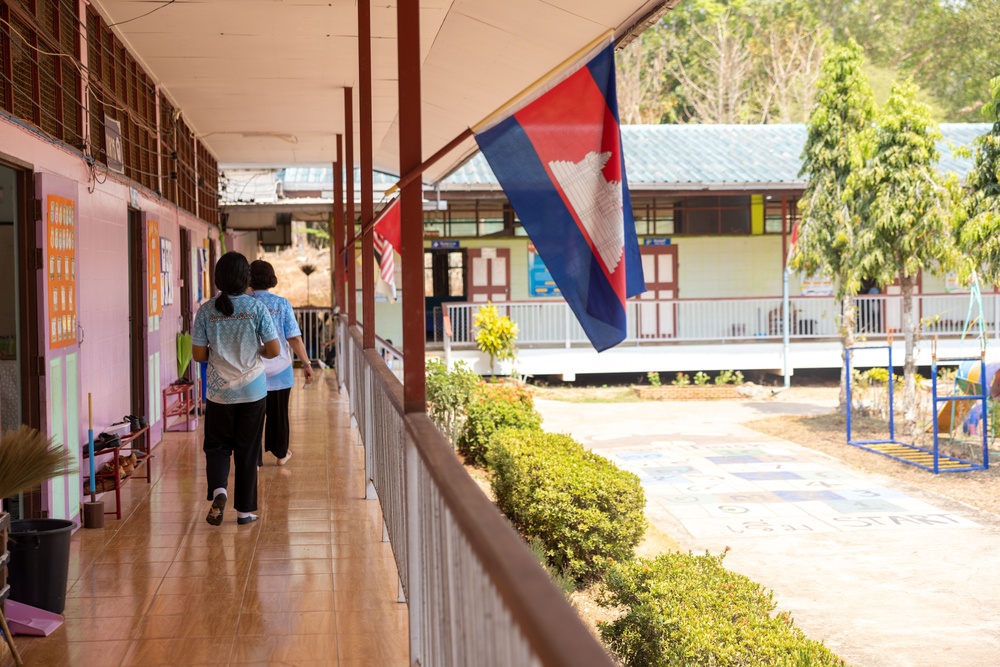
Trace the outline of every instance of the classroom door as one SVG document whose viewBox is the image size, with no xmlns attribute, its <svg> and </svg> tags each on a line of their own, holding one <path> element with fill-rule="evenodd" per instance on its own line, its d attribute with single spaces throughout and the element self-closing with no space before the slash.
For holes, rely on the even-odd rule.
<svg viewBox="0 0 1000 667">
<path fill-rule="evenodd" d="M 677 246 L 641 246 L 640 252 L 647 291 L 640 295 L 637 310 L 637 336 L 641 339 L 653 339 L 672 338 L 676 336 L 675 304 L 672 300 L 678 298 L 677 275 L 678 259 Z"/>
<path fill-rule="evenodd" d="M 86 424 L 80 417 L 80 338 L 84 333 L 78 321 L 79 284 L 78 280 L 80 225 L 77 183 L 52 174 L 36 172 L 34 187 L 37 202 L 38 224 L 43 233 L 33 236 L 43 244 L 37 251 L 42 260 L 37 280 L 41 290 L 37 313 L 40 326 L 38 368 L 42 400 L 41 418 L 44 433 L 57 445 L 65 447 L 69 453 L 73 467 L 79 471 Z M 50 518 L 73 520 L 79 515 L 82 487 L 80 474 L 76 472 L 50 480 L 42 487 L 41 510 Z"/>
<path fill-rule="evenodd" d="M 148 397 L 150 393 L 149 333 L 149 323 L 153 319 L 149 314 L 148 251 L 147 229 L 140 211 L 129 208 L 128 215 L 129 280 L 130 390 L 130 414 L 147 416 L 152 424 L 154 415 L 150 414 Z"/>
<path fill-rule="evenodd" d="M 469 272 L 468 301 L 482 303 L 489 301 L 495 303 L 508 301 L 510 296 L 510 248 L 469 248 L 467 254 L 470 268 Z"/>
</svg>

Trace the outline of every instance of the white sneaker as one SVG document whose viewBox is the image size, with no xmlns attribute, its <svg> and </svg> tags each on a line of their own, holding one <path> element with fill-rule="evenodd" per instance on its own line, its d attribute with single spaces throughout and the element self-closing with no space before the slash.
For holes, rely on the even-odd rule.
<svg viewBox="0 0 1000 667">
<path fill-rule="evenodd" d="M 288 450 L 285 457 L 279 458 L 277 461 L 277 465 L 280 466 L 284 466 L 292 456 L 292 452 Z"/>
</svg>

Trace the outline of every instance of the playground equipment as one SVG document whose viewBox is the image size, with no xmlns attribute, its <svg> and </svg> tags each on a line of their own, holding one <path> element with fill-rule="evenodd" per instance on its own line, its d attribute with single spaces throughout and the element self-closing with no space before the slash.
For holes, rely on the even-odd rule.
<svg viewBox="0 0 1000 667">
<path fill-rule="evenodd" d="M 853 346 L 846 349 L 845 359 L 847 383 L 847 403 L 846 432 L 848 444 L 893 458 L 902 462 L 934 472 L 962 472 L 988 469 L 989 464 L 988 437 L 988 400 L 987 379 L 994 375 L 988 375 L 984 351 L 977 357 L 937 358 L 936 347 L 932 356 L 932 423 L 930 429 L 933 435 L 932 445 L 930 449 L 897 440 L 895 433 L 893 392 L 894 388 L 891 339 L 887 346 Z M 851 369 L 853 353 L 858 350 L 882 350 L 887 350 L 888 429 L 889 439 L 857 440 L 853 439 Z M 980 431 L 982 444 L 982 464 L 941 452 L 941 419 L 947 419 L 944 429 L 950 432 L 959 420 L 971 422 Z M 966 393 L 940 397 L 938 391 L 938 362 L 952 363 L 959 362 L 966 369 L 963 381 Z M 978 417 L 971 414 L 973 405 L 979 408 Z"/>
<path fill-rule="evenodd" d="M 1000 398 L 1000 363 L 986 363 L 985 368 L 985 379 L 981 378 L 982 368 L 978 358 L 971 361 L 964 361 L 957 367 L 954 393 L 973 395 L 981 392 L 982 384 L 989 388 L 989 396 L 995 399 Z M 960 424 L 963 434 L 975 435 L 978 428 L 984 427 L 988 424 L 983 419 L 983 412 L 975 401 L 953 401 L 944 403 L 938 412 L 937 425 L 941 432 L 953 432 Z M 932 432 L 933 424 L 928 424 L 925 431 Z"/>
</svg>

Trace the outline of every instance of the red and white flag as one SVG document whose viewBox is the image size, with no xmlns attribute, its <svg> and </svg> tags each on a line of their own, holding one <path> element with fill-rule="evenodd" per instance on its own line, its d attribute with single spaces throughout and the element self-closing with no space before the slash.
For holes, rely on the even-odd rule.
<svg viewBox="0 0 1000 667">
<path fill-rule="evenodd" d="M 377 290 L 387 295 L 393 300 L 397 299 L 394 275 L 394 252 L 401 246 L 399 199 L 398 197 L 382 210 L 373 227 L 373 237 L 375 250 L 378 255 L 380 284 L 377 286 Z"/>
</svg>

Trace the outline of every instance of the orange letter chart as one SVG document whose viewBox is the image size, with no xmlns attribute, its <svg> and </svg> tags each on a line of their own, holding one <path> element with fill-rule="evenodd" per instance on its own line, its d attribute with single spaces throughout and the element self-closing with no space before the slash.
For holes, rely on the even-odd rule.
<svg viewBox="0 0 1000 667">
<path fill-rule="evenodd" d="M 49 195 L 47 199 L 47 217 L 49 329 L 50 349 L 74 345 L 77 340 L 76 332 L 77 312 L 76 298 L 75 229 L 75 203 L 70 199 Z"/>
<path fill-rule="evenodd" d="M 148 296 L 149 300 L 148 307 L 150 316 L 162 315 L 162 301 L 160 255 L 160 240 L 158 222 L 150 219 L 147 223 Z"/>
</svg>

